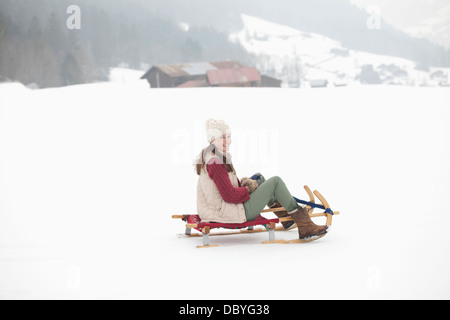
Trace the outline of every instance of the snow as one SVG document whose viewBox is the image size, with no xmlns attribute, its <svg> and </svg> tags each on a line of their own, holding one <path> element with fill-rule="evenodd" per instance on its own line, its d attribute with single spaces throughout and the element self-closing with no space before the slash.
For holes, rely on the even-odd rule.
<svg viewBox="0 0 450 320">
<path fill-rule="evenodd" d="M 119 84 L 133 85 L 135 87 L 148 88 L 149 86 L 147 82 L 140 79 L 144 73 L 143 71 L 125 68 L 112 68 L 110 71 L 109 81 L 112 83 Z"/>
<path fill-rule="evenodd" d="M 236 88 L 149 89 L 145 82 L 131 77 L 132 70 L 113 69 L 111 82 L 32 91 L 16 83 L 0 84 L 0 298 L 175 299 L 444 299 L 450 298 L 450 247 L 448 195 L 450 191 L 450 116 L 448 88 L 425 88 L 378 86 L 312 89 Z M 304 184 L 320 191 L 340 214 L 333 219 L 333 227 L 327 236 L 310 244 L 288 245 L 261 245 L 268 233 L 210 238 L 212 243 L 220 244 L 218 248 L 196 249 L 202 239 L 178 237 L 184 230 L 184 223 L 170 218 L 174 214 L 195 213 L 196 177 L 192 163 L 200 149 L 206 145 L 202 124 L 210 117 L 225 119 L 233 129 L 233 158 L 239 178 L 260 171 L 267 177 L 281 176 L 296 197 L 306 199 Z M 295 239 L 297 231 L 276 234 L 278 239 Z"/>
<path fill-rule="evenodd" d="M 250 53 L 255 55 L 257 62 L 257 67 L 262 73 L 271 75 L 283 80 L 283 85 L 293 87 L 303 86 L 311 80 L 326 79 L 329 83 L 352 84 L 357 81 L 359 83 L 358 77 L 361 73 L 361 68 L 366 65 L 371 65 L 380 75 L 385 84 L 398 84 L 415 86 L 424 85 L 438 86 L 440 81 L 434 81 L 429 77 L 435 70 L 442 70 L 446 76 L 446 83 L 450 74 L 450 68 L 432 68 L 427 72 L 416 69 L 417 63 L 413 61 L 399 57 L 381 55 L 355 50 L 350 50 L 337 41 L 322 35 L 303 31 L 268 21 L 264 19 L 242 14 L 243 29 L 230 35 L 230 40 L 239 43 Z M 384 70 L 386 66 L 403 71 L 401 75 Z"/>
</svg>

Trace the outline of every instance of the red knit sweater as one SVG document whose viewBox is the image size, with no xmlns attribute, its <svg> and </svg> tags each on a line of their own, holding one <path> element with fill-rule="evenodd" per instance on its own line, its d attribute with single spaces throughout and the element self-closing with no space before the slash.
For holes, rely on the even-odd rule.
<svg viewBox="0 0 450 320">
<path fill-rule="evenodd" d="M 223 165 L 217 158 L 214 158 L 209 161 L 207 165 L 207 169 L 209 176 L 215 183 L 222 197 L 226 202 L 233 203 L 242 203 L 246 201 L 250 198 L 248 191 L 246 187 L 242 187 L 238 178 L 239 187 L 235 188 L 232 184 L 227 171 Z"/>
</svg>

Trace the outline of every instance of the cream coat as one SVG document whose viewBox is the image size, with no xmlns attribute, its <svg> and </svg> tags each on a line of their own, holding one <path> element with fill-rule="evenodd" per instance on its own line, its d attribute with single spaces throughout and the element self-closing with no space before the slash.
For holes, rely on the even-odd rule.
<svg viewBox="0 0 450 320">
<path fill-rule="evenodd" d="M 226 202 L 221 196 L 217 187 L 214 182 L 209 176 L 207 170 L 202 170 L 198 180 L 197 189 L 197 211 L 203 223 L 204 222 L 235 223 L 241 223 L 246 222 L 246 218 L 244 206 L 241 202 L 237 204 Z M 238 183 L 238 179 L 235 173 L 229 172 L 230 181 L 234 187 L 239 187 Z M 211 158 L 216 156 L 211 155 L 205 159 L 207 164 Z"/>
</svg>

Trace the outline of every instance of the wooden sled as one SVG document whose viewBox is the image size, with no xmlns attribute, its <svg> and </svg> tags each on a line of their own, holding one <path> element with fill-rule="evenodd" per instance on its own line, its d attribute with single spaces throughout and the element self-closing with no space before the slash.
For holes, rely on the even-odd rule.
<svg viewBox="0 0 450 320">
<path fill-rule="evenodd" d="M 172 219 L 180 219 L 187 222 L 184 236 L 191 237 L 202 237 L 204 243 L 196 248 L 202 248 L 216 247 L 219 245 L 210 244 L 210 237 L 215 236 L 232 235 L 239 234 L 265 232 L 269 232 L 269 240 L 261 243 L 268 244 L 278 243 L 282 244 L 303 243 L 311 242 L 319 239 L 327 234 L 305 239 L 283 240 L 275 240 L 275 232 L 282 231 L 287 231 L 296 228 L 296 224 L 287 230 L 282 226 L 277 226 L 277 223 L 292 221 L 291 217 L 268 219 L 261 216 L 254 220 L 239 224 L 209 223 L 202 223 L 198 215 L 172 215 Z M 317 191 L 311 192 L 310 188 L 305 185 L 304 187 L 309 197 L 309 202 L 301 200 L 294 197 L 298 203 L 305 204 L 311 218 L 318 217 L 326 217 L 326 225 L 331 227 L 333 215 L 339 215 L 338 211 L 332 211 L 326 199 Z M 281 207 L 282 208 L 266 209 L 260 213 L 267 213 L 272 212 L 285 211 L 285 208 Z M 211 232 L 212 229 L 217 229 L 220 228 L 232 229 L 234 231 L 224 232 Z M 314 213 L 315 208 L 323 209 L 325 211 L 318 213 Z M 315 204 L 315 196 L 318 198 L 321 204 Z M 200 232 L 192 233 L 192 228 Z M 262 226 L 264 227 L 255 229 L 256 226 Z"/>
</svg>

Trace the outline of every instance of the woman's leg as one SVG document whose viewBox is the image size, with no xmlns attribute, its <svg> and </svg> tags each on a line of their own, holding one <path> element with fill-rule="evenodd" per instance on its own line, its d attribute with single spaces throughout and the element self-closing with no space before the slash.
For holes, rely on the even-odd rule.
<svg viewBox="0 0 450 320">
<path fill-rule="evenodd" d="M 299 207 L 297 203 L 293 198 L 286 186 L 283 180 L 280 177 L 276 176 L 271 178 L 270 178 L 263 183 L 250 195 L 250 199 L 244 203 L 245 212 L 248 221 L 251 221 L 257 218 L 266 205 L 275 203 L 276 199 L 289 213 Z"/>
<path fill-rule="evenodd" d="M 275 197 L 274 197 L 268 202 L 267 206 L 271 208 L 278 208 L 282 207 Z M 283 210 L 285 211 L 279 211 L 273 213 L 279 218 L 290 217 L 290 216 L 287 211 Z M 295 223 L 293 220 L 289 221 L 281 222 L 282 225 L 286 230 L 292 227 Z M 259 185 L 266 181 L 264 177 L 260 173 L 256 174 L 259 175 L 258 180 L 260 181 Z"/>
<path fill-rule="evenodd" d="M 253 176 L 254 177 L 258 178 L 256 180 L 258 184 L 258 186 L 261 186 L 266 180 L 264 176 L 260 173 L 257 173 L 252 176 L 252 180 L 253 178 L 254 180 Z M 272 197 L 269 201 L 267 205 L 270 207 L 277 201 L 275 197 Z"/>
</svg>

